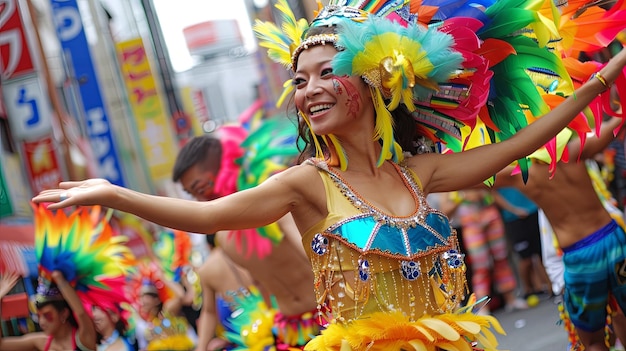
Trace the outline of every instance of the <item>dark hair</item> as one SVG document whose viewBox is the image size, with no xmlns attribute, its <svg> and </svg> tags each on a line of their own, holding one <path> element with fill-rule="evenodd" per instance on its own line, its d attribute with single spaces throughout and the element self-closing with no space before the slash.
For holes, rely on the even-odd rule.
<svg viewBox="0 0 626 351">
<path fill-rule="evenodd" d="M 220 142 L 217 138 L 207 135 L 201 135 L 193 138 L 186 143 L 177 155 L 173 171 L 172 180 L 177 183 L 186 171 L 196 165 L 200 165 L 203 169 L 209 169 L 218 172 L 221 164 L 222 147 Z"/>
<path fill-rule="evenodd" d="M 302 117 L 297 114 L 298 138 L 297 146 L 300 154 L 296 162 L 300 163 L 311 157 L 316 156 L 316 150 L 313 138 L 317 138 L 318 142 L 322 148 L 322 152 L 327 156 L 330 154 L 321 136 L 314 135 Z M 311 36 L 322 34 L 333 34 L 337 32 L 337 28 L 334 26 L 327 26 L 311 27 L 306 31 L 305 36 L 307 38 Z M 294 102 L 293 100 L 294 96 L 292 93 L 289 103 L 290 107 Z M 302 139 L 303 143 L 298 142 Z M 298 110 L 294 107 L 294 109 Z"/>
<path fill-rule="evenodd" d="M 210 248 L 214 248 L 216 246 L 215 243 L 215 234 L 211 234 L 209 235 L 205 235 L 207 244 Z"/>
<path fill-rule="evenodd" d="M 412 154 L 417 154 L 416 142 L 419 136 L 417 132 L 416 123 L 411 113 L 404 104 L 400 104 L 395 110 L 391 111 L 393 122 L 394 137 L 403 150 Z M 314 135 L 306 124 L 301 116 L 298 116 L 298 139 L 304 141 L 304 147 L 299 146 L 302 143 L 298 143 L 298 147 L 300 154 L 297 161 L 300 163 L 309 158 L 315 156 L 316 151 L 313 138 L 317 138 L 318 142 L 322 148 L 322 151 L 327 157 L 329 152 L 321 136 Z M 337 32 L 337 27 L 332 26 L 311 27 L 306 33 L 306 37 L 322 34 L 332 34 Z M 293 94 L 288 104 L 293 105 Z"/>
<path fill-rule="evenodd" d="M 41 302 L 37 301 L 35 304 L 36 309 L 39 310 L 49 305 L 51 306 L 61 314 L 66 308 L 69 313 L 68 319 L 67 320 L 73 327 L 78 328 L 78 323 L 76 320 L 72 310 L 69 305 L 65 300 L 49 300 L 51 301 L 45 301 Z"/>
</svg>

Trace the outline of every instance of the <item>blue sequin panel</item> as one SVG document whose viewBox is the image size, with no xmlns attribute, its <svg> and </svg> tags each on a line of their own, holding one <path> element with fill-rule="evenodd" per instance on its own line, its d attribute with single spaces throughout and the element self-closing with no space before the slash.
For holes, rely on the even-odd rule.
<svg viewBox="0 0 626 351">
<path fill-rule="evenodd" d="M 386 224 L 381 225 L 377 231 L 377 223 L 374 218 L 369 216 L 360 218 L 353 218 L 342 224 L 337 228 L 331 230 L 332 234 L 342 237 L 347 242 L 356 246 L 362 250 L 367 249 L 368 241 L 372 238 L 370 249 L 376 249 L 398 255 L 414 255 L 435 247 L 447 244 L 425 227 L 423 227 L 418 224 L 414 227 L 409 227 L 407 230 L 408 241 L 411 248 L 406 247 L 404 236 L 401 228 Z M 425 219 L 427 224 L 444 239 L 447 239 L 451 234 L 449 223 L 446 217 L 437 213 L 429 213 Z"/>
</svg>

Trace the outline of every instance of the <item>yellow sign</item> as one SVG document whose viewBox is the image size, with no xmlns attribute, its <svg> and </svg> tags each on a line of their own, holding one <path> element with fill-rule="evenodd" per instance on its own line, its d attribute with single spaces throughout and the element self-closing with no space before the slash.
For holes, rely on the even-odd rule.
<svg viewBox="0 0 626 351">
<path fill-rule="evenodd" d="M 123 76 L 131 109 L 135 119 L 141 144 L 145 155 L 150 174 L 155 181 L 170 177 L 175 160 L 177 148 L 172 131 L 171 124 L 158 88 L 141 38 L 137 38 L 118 43 L 116 49 L 120 59 Z"/>
</svg>

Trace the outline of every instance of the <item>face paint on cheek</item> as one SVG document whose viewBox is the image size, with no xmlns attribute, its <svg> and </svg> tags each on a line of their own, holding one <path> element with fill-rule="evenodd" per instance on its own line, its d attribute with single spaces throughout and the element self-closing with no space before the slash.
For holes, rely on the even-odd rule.
<svg viewBox="0 0 626 351">
<path fill-rule="evenodd" d="M 39 313 L 38 314 L 39 320 L 43 320 L 49 323 L 53 321 L 54 316 L 53 313 L 48 311 L 49 312 Z"/>
<path fill-rule="evenodd" d="M 333 84 L 335 88 L 335 92 L 339 95 L 341 95 L 342 85 L 345 90 L 347 97 L 346 107 L 348 107 L 348 117 L 356 118 L 358 112 L 360 108 L 361 98 L 356 87 L 348 80 L 348 77 L 334 77 L 333 80 Z"/>
<path fill-rule="evenodd" d="M 334 91 L 337 95 L 341 95 L 343 94 L 343 90 L 341 84 L 341 83 L 338 78 L 332 80 L 333 84 Z"/>
</svg>

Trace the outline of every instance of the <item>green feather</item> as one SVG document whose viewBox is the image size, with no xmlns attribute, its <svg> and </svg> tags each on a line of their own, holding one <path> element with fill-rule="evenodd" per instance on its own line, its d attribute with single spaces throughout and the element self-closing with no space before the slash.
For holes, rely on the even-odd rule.
<svg viewBox="0 0 626 351">
<path fill-rule="evenodd" d="M 538 20 L 536 13 L 528 10 L 516 8 L 512 8 L 500 13 L 498 13 L 486 27 L 480 31 L 480 36 L 483 40 L 487 38 L 504 38 Z"/>
</svg>

